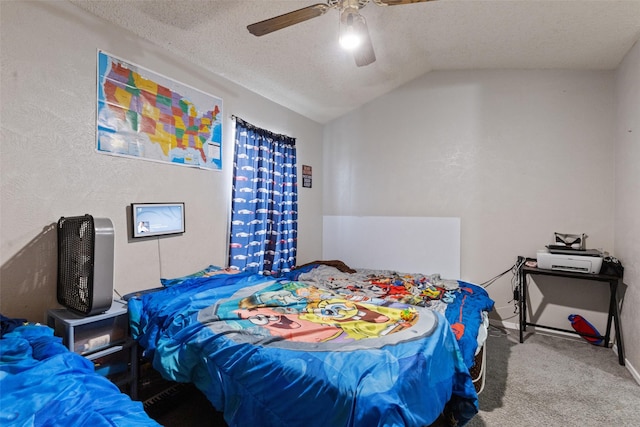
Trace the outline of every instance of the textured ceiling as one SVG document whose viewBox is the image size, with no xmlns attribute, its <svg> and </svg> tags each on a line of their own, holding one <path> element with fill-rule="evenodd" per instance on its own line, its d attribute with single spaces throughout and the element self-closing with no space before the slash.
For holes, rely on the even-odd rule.
<svg viewBox="0 0 640 427">
<path fill-rule="evenodd" d="M 245 27 L 249 24 L 320 2 L 316 0 L 154 0 L 69 0 L 74 4 L 170 51 L 177 56 L 192 62 L 320 123 L 325 123 L 421 75 L 434 70 L 489 69 L 583 69 L 604 70 L 615 69 L 628 51 L 640 37 L 640 0 L 489 0 L 443 0 L 382 8 L 370 2 L 360 11 L 366 18 L 377 59 L 372 65 L 356 67 L 352 56 L 340 49 L 337 42 L 339 13 L 331 9 L 324 15 L 261 37 L 252 36 Z"/>
</svg>

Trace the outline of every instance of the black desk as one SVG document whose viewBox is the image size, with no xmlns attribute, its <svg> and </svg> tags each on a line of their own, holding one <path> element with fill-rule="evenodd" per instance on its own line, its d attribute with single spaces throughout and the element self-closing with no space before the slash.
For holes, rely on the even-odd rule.
<svg viewBox="0 0 640 427">
<path fill-rule="evenodd" d="M 524 334 L 527 326 L 532 326 L 566 332 L 584 336 L 589 336 L 572 330 L 558 328 L 532 323 L 527 321 L 527 291 L 528 285 L 526 279 L 526 275 L 542 275 L 585 280 L 600 282 L 609 284 L 610 294 L 609 310 L 608 314 L 606 332 L 604 336 L 594 336 L 604 340 L 603 346 L 608 348 L 610 339 L 610 332 L 612 319 L 615 327 L 615 334 L 618 351 L 618 356 L 620 365 L 625 365 L 625 361 L 623 340 L 620 326 L 617 291 L 618 286 L 622 279 L 618 277 L 605 275 L 540 269 L 536 267 L 530 267 L 523 265 L 520 270 L 519 277 L 521 286 L 519 304 L 520 343 L 524 343 Z"/>
</svg>

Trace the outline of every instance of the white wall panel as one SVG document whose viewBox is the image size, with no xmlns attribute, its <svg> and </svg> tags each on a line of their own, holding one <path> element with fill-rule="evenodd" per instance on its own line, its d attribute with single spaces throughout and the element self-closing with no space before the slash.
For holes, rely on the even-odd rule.
<svg viewBox="0 0 640 427">
<path fill-rule="evenodd" d="M 416 217 L 339 216 L 324 216 L 323 225 L 323 259 L 340 259 L 353 268 L 387 269 L 411 273 L 440 274 L 443 278 L 456 279 L 460 277 L 460 218 Z"/>
</svg>

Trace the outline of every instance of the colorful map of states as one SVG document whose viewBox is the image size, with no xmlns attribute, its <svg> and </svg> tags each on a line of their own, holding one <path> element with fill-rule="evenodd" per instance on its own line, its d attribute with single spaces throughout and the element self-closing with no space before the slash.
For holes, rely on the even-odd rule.
<svg viewBox="0 0 640 427">
<path fill-rule="evenodd" d="M 217 104 L 213 111 L 207 111 L 198 118 L 197 111 L 194 105 L 179 94 L 150 80 L 144 78 L 137 73 L 128 69 L 121 64 L 113 61 L 112 66 L 103 83 L 103 87 L 108 107 L 117 118 L 128 123 L 133 131 L 146 133 L 152 142 L 159 144 L 164 154 L 168 157 L 170 150 L 175 149 L 193 148 L 199 151 L 203 161 L 207 160 L 203 147 L 204 143 L 211 138 L 212 126 L 220 112 Z"/>
</svg>

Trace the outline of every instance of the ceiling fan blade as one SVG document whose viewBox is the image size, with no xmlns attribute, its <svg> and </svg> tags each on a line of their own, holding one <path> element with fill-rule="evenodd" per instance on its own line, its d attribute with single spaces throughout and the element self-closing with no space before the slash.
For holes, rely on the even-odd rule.
<svg viewBox="0 0 640 427">
<path fill-rule="evenodd" d="M 246 26 L 250 33 L 256 36 L 261 36 L 305 21 L 322 15 L 332 7 L 326 4 L 316 4 L 314 5 L 303 8 L 268 19 Z"/>
<path fill-rule="evenodd" d="M 360 45 L 354 50 L 354 58 L 357 66 L 360 67 L 368 65 L 375 62 L 376 58 L 366 22 L 363 17 L 353 23 L 357 26 L 356 31 L 362 38 Z"/>
<path fill-rule="evenodd" d="M 407 4 L 425 2 L 432 1 L 436 1 L 434 0 L 374 0 L 374 3 L 384 6 L 403 5 Z"/>
</svg>

